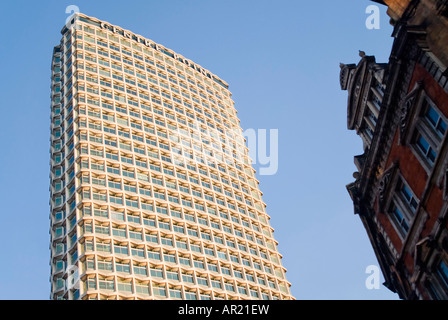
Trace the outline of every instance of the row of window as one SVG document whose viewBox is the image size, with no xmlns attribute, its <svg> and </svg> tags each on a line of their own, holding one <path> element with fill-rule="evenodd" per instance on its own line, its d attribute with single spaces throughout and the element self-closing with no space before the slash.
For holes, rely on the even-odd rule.
<svg viewBox="0 0 448 320">
<path fill-rule="evenodd" d="M 92 179 L 89 178 L 90 172 L 82 172 L 83 179 L 79 180 L 79 186 L 85 186 L 85 184 L 89 184 L 106 187 L 138 193 L 137 185 L 144 189 L 145 186 L 137 183 L 132 180 L 137 178 L 139 181 L 150 182 L 157 188 L 162 187 L 166 187 L 171 194 L 179 194 L 176 191 L 191 195 L 199 199 L 204 199 L 208 201 L 217 203 L 226 207 L 225 200 L 232 206 L 232 210 L 236 210 L 237 203 L 232 199 L 235 199 L 242 204 L 242 210 L 244 210 L 244 203 L 248 206 L 253 206 L 253 203 L 249 195 L 247 196 L 235 191 L 240 189 L 238 184 L 232 182 L 233 191 L 226 179 L 214 180 L 218 183 L 210 182 L 204 179 L 200 179 L 194 176 L 189 176 L 188 179 L 183 179 L 173 175 L 172 178 L 161 175 L 154 171 L 147 173 L 137 169 L 137 171 L 133 168 L 127 166 L 130 164 L 124 164 L 112 166 L 108 161 L 106 164 L 107 172 L 112 174 L 107 179 L 105 175 L 95 173 L 91 173 Z M 104 163 L 91 160 L 90 167 L 94 170 L 104 172 Z M 80 164 L 80 168 L 90 168 L 86 159 L 81 159 Z M 61 191 L 63 186 L 55 184 L 55 192 Z M 223 188 L 224 184 L 229 187 Z M 114 174 L 121 178 L 116 178 Z M 122 182 L 121 177 L 125 178 Z M 219 182 L 223 182 L 222 186 Z M 60 176 L 55 174 L 55 177 Z M 150 191 L 148 196 L 151 196 Z M 216 193 L 222 194 L 222 196 Z"/>
<path fill-rule="evenodd" d="M 134 107 L 139 107 L 143 110 L 148 111 L 152 111 L 164 116 L 163 112 L 159 107 L 164 99 L 173 100 L 169 94 L 156 88 L 147 86 L 139 83 L 140 90 L 127 86 L 126 87 L 114 83 L 113 88 L 118 91 L 101 88 L 101 90 L 90 85 L 86 86 L 78 80 L 77 91 L 84 92 L 89 95 L 94 105 L 100 105 L 112 110 L 115 103 L 115 111 L 126 114 L 130 114 L 140 119 L 139 111 Z M 163 102 L 163 107 L 165 107 L 165 117 L 175 120 L 172 113 L 177 112 L 178 122 L 185 123 L 186 119 L 183 115 L 189 115 L 190 119 L 194 117 L 190 112 L 194 110 L 197 114 L 205 115 L 207 118 L 212 119 L 216 122 L 229 128 L 232 126 L 225 121 L 229 118 L 221 110 L 221 114 L 215 107 L 210 107 L 211 113 L 199 105 L 199 101 L 192 99 L 195 103 L 192 108 L 185 108 L 179 105 L 187 106 L 183 103 L 176 100 L 175 108 L 170 104 Z M 106 80 L 99 80 L 103 86 L 109 87 L 113 86 Z M 202 117 L 198 117 L 201 123 L 205 121 Z M 128 96 L 128 101 L 122 97 L 127 94 Z M 99 103 L 99 98 L 103 99 L 103 104 Z M 154 108 L 148 106 L 152 101 Z M 185 94 L 181 94 L 186 98 L 191 98 Z M 152 91 L 150 93 L 141 89 Z M 122 104 L 124 102 L 128 102 L 128 105 Z M 56 87 L 56 92 L 58 92 L 59 87 Z M 110 102 L 106 99 L 112 99 Z M 130 82 L 126 78 L 126 82 Z M 140 105 L 138 102 L 140 97 Z"/>
<path fill-rule="evenodd" d="M 155 219 L 149 218 L 145 218 L 142 225 L 126 225 L 120 224 L 119 219 L 115 222 L 95 221 L 84 221 L 80 226 L 79 234 L 96 234 L 106 236 L 112 236 L 120 240 L 129 239 L 137 242 L 146 242 L 157 245 L 161 244 L 170 247 L 176 247 L 180 249 L 194 249 L 195 252 L 202 253 L 206 253 L 211 256 L 219 256 L 226 259 L 225 251 L 218 249 L 226 247 L 230 250 L 238 250 L 243 254 L 248 254 L 268 260 L 269 260 L 269 253 L 264 247 L 263 243 L 259 235 L 254 238 L 249 232 L 247 237 L 243 236 L 242 230 L 235 229 L 235 236 L 231 231 L 231 227 L 225 227 L 223 231 L 206 229 L 202 227 L 193 225 L 174 222 L 171 225 L 169 221 L 164 220 L 160 220 L 156 226 L 160 229 L 156 229 Z M 64 226 L 55 227 L 55 236 L 54 240 L 65 237 L 66 231 Z M 77 233 L 70 232 L 70 239 L 73 243 L 77 238 Z M 280 263 L 276 255 L 271 253 L 271 260 L 276 263 Z M 188 244 L 183 236 L 187 236 L 194 245 Z M 203 249 L 198 243 L 205 240 Z M 116 215 L 119 217 L 123 214 L 117 211 Z M 130 219 L 136 218 L 138 216 L 130 216 Z M 274 251 L 275 247 L 271 245 L 271 249 Z"/>
<path fill-rule="evenodd" d="M 238 249 L 248 253 L 247 246 L 251 254 L 257 255 L 256 247 L 250 243 L 266 246 L 271 250 L 276 251 L 275 245 L 268 239 L 264 245 L 263 235 L 270 238 L 269 229 L 263 229 L 263 233 L 253 233 L 258 228 L 255 224 L 251 225 L 256 228 L 251 229 L 246 227 L 247 221 L 241 220 L 244 224 L 239 224 L 238 216 L 231 216 L 232 221 L 227 213 L 220 214 L 221 220 L 217 217 L 208 219 L 205 215 L 190 213 L 172 209 L 169 211 L 172 217 L 168 216 L 168 210 L 164 207 L 156 207 L 157 212 L 167 216 L 166 217 L 160 216 L 160 221 L 157 225 L 160 229 L 164 229 L 178 234 L 188 235 L 208 241 L 213 241 L 218 244 L 226 245 L 230 248 L 237 248 L 237 246 L 234 241 L 235 236 L 248 241 L 247 245 L 242 242 L 238 244 Z M 156 226 L 156 220 L 154 216 L 148 215 L 144 213 L 141 215 L 137 212 L 128 210 L 126 214 L 111 207 L 109 211 L 105 208 L 94 208 L 92 216 L 92 212 L 91 207 L 84 205 L 81 211 L 85 220 L 87 217 L 95 217 L 95 224 L 102 224 L 104 228 L 98 228 L 103 234 L 110 235 L 109 227 L 104 226 L 105 219 L 110 219 L 114 226 L 120 226 L 120 222 L 130 222 L 132 230 L 138 229 L 139 225 L 148 229 L 145 233 L 153 231 Z M 55 211 L 53 223 L 55 230 L 55 239 L 64 237 L 67 231 L 72 230 L 77 221 L 75 215 L 66 224 L 65 228 L 63 224 L 65 215 L 63 211 Z M 135 239 L 144 240 L 141 231 L 137 233 L 133 231 L 132 235 Z M 127 236 L 125 226 L 121 225 L 121 234 L 125 237 Z M 265 251 L 260 249 L 260 253 Z M 259 254 L 264 257 L 263 253 Z"/>
<path fill-rule="evenodd" d="M 129 199 L 136 201 L 135 207 L 140 208 L 142 203 L 147 203 L 148 197 L 157 201 L 160 200 L 167 201 L 175 205 L 182 205 L 215 215 L 219 212 L 221 217 L 225 218 L 229 218 L 229 214 L 220 207 L 216 210 L 215 204 L 228 208 L 233 222 L 240 220 L 233 217 L 236 210 L 241 214 L 252 218 L 258 221 L 256 212 L 251 208 L 245 206 L 252 206 L 251 200 L 245 198 L 244 204 L 242 197 L 235 193 L 235 199 L 239 201 L 237 204 L 233 199 L 219 196 L 215 193 L 208 192 L 205 186 L 211 190 L 210 185 L 203 184 L 204 189 L 172 180 L 154 175 L 150 178 L 145 179 L 139 178 L 140 181 L 151 182 L 153 187 L 140 183 L 136 183 L 131 180 L 103 176 L 92 173 L 82 172 L 78 179 L 78 185 L 83 188 L 79 191 L 81 199 L 86 200 L 92 199 L 99 201 L 107 201 L 108 197 L 106 187 L 110 188 L 109 195 L 118 196 L 121 198 L 120 205 L 124 205 L 125 201 Z M 54 179 L 53 184 L 52 195 L 55 197 L 62 197 L 58 203 L 58 206 L 64 204 L 65 199 L 70 197 L 76 189 L 74 183 L 65 190 L 65 184 L 63 180 Z M 134 171 L 123 169 L 123 176 L 130 178 L 134 178 Z M 224 195 L 222 189 L 218 186 L 214 186 L 213 190 Z M 226 197 L 231 197 L 232 193 L 224 189 Z M 259 219 L 262 223 L 267 224 L 266 218 L 260 217 Z M 251 220 L 241 217 L 241 221 L 246 225 L 245 221 Z M 85 188 L 87 184 L 91 184 L 94 188 Z M 134 206 L 126 202 L 126 206 Z M 252 224 L 257 225 L 257 222 L 252 221 Z M 121 194 L 124 194 L 124 202 Z M 101 188 L 96 190 L 95 186 Z M 140 206 L 138 202 L 140 196 Z M 194 198 L 187 196 L 192 195 Z"/>
<path fill-rule="evenodd" d="M 150 181 L 159 186 L 181 191 L 185 193 L 189 194 L 212 201 L 213 200 L 205 197 L 213 191 L 234 199 L 249 206 L 253 206 L 251 196 L 258 200 L 261 200 L 257 190 L 252 189 L 250 186 L 232 179 L 237 177 L 241 181 L 245 181 L 243 176 L 237 175 L 231 170 L 227 172 L 223 166 L 217 166 L 222 173 L 206 169 L 205 167 L 192 165 L 187 164 L 186 168 L 181 170 L 174 166 L 170 166 L 163 163 L 148 161 L 144 158 L 133 156 L 122 151 L 119 153 L 113 150 L 100 148 L 90 145 L 90 153 L 87 145 L 80 145 L 79 150 L 80 155 L 89 154 L 94 157 L 89 160 L 83 157 L 79 164 L 81 169 L 85 168 L 118 175 L 122 176 L 121 169 L 127 172 L 122 175 L 128 174 L 135 179 L 136 173 L 146 175 L 138 179 L 148 182 Z M 54 178 L 63 178 L 63 173 L 70 171 L 70 167 L 74 162 L 74 158 L 70 156 L 65 164 L 62 161 L 64 154 L 57 153 L 53 155 L 54 165 Z M 121 166 L 117 163 L 111 163 L 102 161 L 97 158 L 105 158 L 112 160 L 121 161 Z M 55 191 L 59 191 L 66 185 L 62 179 Z M 97 178 L 105 176 L 100 173 L 93 173 L 92 171 L 91 176 Z M 127 184 L 138 186 L 131 180 L 127 180 Z M 87 172 L 82 172 L 83 177 L 90 174 Z M 90 183 L 90 179 L 86 177 L 84 182 Z M 230 174 L 231 178 L 226 177 L 224 174 Z M 70 166 L 65 171 L 65 165 Z M 243 194 L 236 190 L 242 190 Z M 128 179 L 124 178 L 123 183 Z M 96 185 L 106 185 L 104 183 Z M 110 179 L 116 179 L 111 176 Z"/>
<path fill-rule="evenodd" d="M 255 282 L 255 273 L 261 280 L 260 284 L 267 285 L 265 280 L 267 279 L 269 283 L 275 283 L 274 278 L 264 278 L 264 275 L 284 279 L 281 269 L 275 268 L 275 272 L 271 263 L 267 263 L 260 260 L 253 260 L 247 256 L 240 259 L 236 253 L 228 253 L 230 259 L 225 256 L 216 256 L 211 253 L 205 252 L 205 256 L 196 256 L 194 248 L 188 253 L 182 253 L 182 250 L 177 251 L 160 249 L 149 246 L 131 246 L 130 251 L 128 244 L 121 242 L 115 242 L 96 240 L 96 245 L 93 244 L 93 240 L 87 239 L 85 242 L 85 252 L 88 257 L 89 252 L 95 252 L 103 257 L 98 256 L 97 259 L 105 265 L 107 264 L 110 268 L 105 269 L 97 265 L 98 270 L 123 272 L 131 275 L 132 266 L 134 266 L 134 273 L 141 276 L 148 276 L 147 267 L 147 263 L 161 272 L 163 265 L 176 265 L 185 268 L 194 268 L 240 279 Z M 53 274 L 61 272 L 65 272 L 65 261 L 56 257 L 53 267 Z M 119 255 L 116 262 L 121 266 L 113 268 L 112 257 L 107 257 L 107 254 L 112 254 L 112 247 L 114 254 Z M 76 262 L 78 255 L 77 250 L 71 250 L 71 263 Z M 57 243 L 56 246 L 63 246 L 63 243 Z M 275 285 L 269 285 L 275 289 Z M 180 241 L 180 246 L 184 243 Z M 129 260 L 131 256 L 133 260 Z M 163 263 L 162 265 L 156 263 Z M 163 277 L 162 273 L 159 274 Z"/>
<path fill-rule="evenodd" d="M 207 226 L 212 226 L 212 222 L 217 221 L 218 216 L 224 220 L 221 221 L 228 220 L 235 224 L 239 224 L 247 228 L 251 228 L 250 225 L 255 230 L 259 231 L 259 221 L 257 221 L 257 216 L 251 212 L 249 216 L 244 216 L 233 211 L 227 210 L 216 209 L 213 207 L 207 206 L 206 211 L 206 216 L 197 211 L 202 208 L 196 208 L 198 210 L 192 211 L 185 210 L 182 215 L 182 209 L 176 209 L 177 206 L 161 206 L 156 203 L 155 208 L 164 208 L 167 210 L 155 210 L 159 213 L 167 214 L 170 213 L 172 217 L 200 223 Z M 98 209 L 101 207 L 94 206 L 93 212 L 95 216 L 107 217 L 107 211 L 100 215 L 98 213 L 108 209 Z M 84 205 L 83 210 L 83 215 L 90 216 L 92 211 L 89 205 Z M 264 217 L 259 217 L 260 222 L 268 227 L 268 223 Z M 144 194 L 147 191 L 144 189 L 140 190 L 140 194 Z M 146 210 L 154 211 L 154 205 Z M 220 229 L 218 225 L 213 225 L 214 228 Z M 140 214 L 133 212 L 132 215 Z M 131 212 L 128 208 L 128 215 Z M 209 225 L 208 219 L 210 219 L 210 223 Z M 194 211 L 197 214 L 193 214 Z M 222 222 L 223 226 L 224 222 Z"/>
<path fill-rule="evenodd" d="M 119 156 L 118 150 L 113 150 L 106 149 L 105 160 L 81 158 L 76 161 L 81 169 L 90 169 L 103 172 L 107 172 L 112 174 L 121 175 L 121 171 L 131 172 L 130 177 L 135 179 L 139 174 L 143 174 L 144 176 L 138 178 L 143 181 L 149 181 L 150 176 L 157 176 L 162 173 L 161 168 L 163 167 L 163 173 L 179 180 L 179 184 L 183 183 L 181 180 L 199 185 L 209 189 L 213 188 L 216 192 L 223 193 L 230 197 L 234 197 L 230 189 L 240 190 L 250 196 L 250 194 L 260 200 L 259 194 L 251 189 L 248 185 L 244 184 L 246 181 L 244 177 L 240 175 L 236 176 L 232 171 L 223 171 L 219 174 L 210 170 L 209 174 L 201 165 L 196 169 L 195 163 L 189 164 L 183 166 L 177 163 L 174 163 L 182 167 L 182 170 L 164 163 L 158 164 L 157 161 L 163 160 L 171 164 L 171 157 L 161 152 L 160 155 L 154 151 L 149 151 L 154 155 L 153 160 L 146 160 L 146 158 L 137 156 L 133 157 L 128 154 L 129 150 L 121 150 L 121 155 Z M 65 172 L 71 171 L 71 167 L 74 163 L 74 156 L 69 157 L 65 163 L 63 161 L 63 153 L 54 153 L 53 157 L 54 163 L 53 173 L 55 178 L 61 178 Z M 101 147 L 95 146 L 91 146 L 90 154 L 96 157 L 105 157 Z M 87 145 L 82 145 L 79 149 L 81 155 L 88 154 L 88 150 Z M 244 200 L 248 205 L 252 205 L 250 199 Z M 238 194 L 236 197 L 239 201 L 243 202 Z M 254 185 L 253 181 L 249 180 L 250 185 Z M 228 173 L 234 178 L 229 178 Z M 65 165 L 69 165 L 66 171 Z M 223 168 L 220 164 L 217 168 Z M 190 193 L 187 189 L 184 192 Z M 234 180 L 235 178 L 240 180 L 241 181 Z M 166 179 L 171 179 L 167 176 Z M 113 161 L 120 161 L 118 163 Z M 196 173 L 189 173 L 193 171 Z"/>
<path fill-rule="evenodd" d="M 79 164 L 79 169 L 90 169 L 94 171 L 92 174 L 98 177 L 102 175 L 101 173 L 108 173 L 108 181 L 111 180 L 118 183 L 109 185 L 116 189 L 121 182 L 117 180 L 123 178 L 128 181 L 129 191 L 137 192 L 137 182 L 146 183 L 151 182 L 155 188 L 167 188 L 167 191 L 173 194 L 177 190 L 195 197 L 197 201 L 203 202 L 206 200 L 237 211 L 247 215 L 245 205 L 252 207 L 263 212 L 262 205 L 255 200 L 254 203 L 248 193 L 248 189 L 228 180 L 222 177 L 218 180 L 210 181 L 204 178 L 188 175 L 188 181 L 186 175 L 181 173 L 172 178 L 165 176 L 152 172 L 145 171 L 142 167 L 138 168 L 134 168 L 127 165 L 112 163 L 108 161 L 100 161 L 86 158 L 82 158 L 76 162 Z M 62 177 L 64 172 L 62 167 L 55 167 L 54 172 L 54 178 Z M 235 190 L 242 190 L 249 196 L 240 196 L 239 194 L 228 191 L 231 187 Z M 224 193 L 225 196 L 221 196 L 217 193 Z M 245 204 L 238 204 L 235 200 Z M 86 177 L 85 183 L 89 183 Z M 192 203 L 186 204 L 191 207 Z M 189 195 L 184 197 L 191 198 Z M 124 188 L 124 185 L 118 189 Z M 252 193 L 254 197 L 257 195 Z"/>
<path fill-rule="evenodd" d="M 234 239 L 232 235 L 228 235 L 218 232 L 181 224 L 174 223 L 171 225 L 169 221 L 159 220 L 157 226 L 161 233 L 157 232 L 155 219 L 151 218 L 145 219 L 143 223 L 145 227 L 127 226 L 113 223 L 111 228 L 106 224 L 99 222 L 86 221 L 81 225 L 82 233 L 97 233 L 102 235 L 118 237 L 132 240 L 149 242 L 157 245 L 161 244 L 170 247 L 202 253 L 228 260 L 226 248 L 227 246 L 229 258 L 234 262 L 241 263 L 238 258 L 234 257 L 237 253 L 234 250 L 238 249 L 241 254 L 250 254 L 255 258 L 260 257 L 266 260 L 278 263 L 278 259 L 274 253 L 268 253 L 261 239 L 257 238 L 258 247 L 252 239 L 252 243 L 246 242 L 244 238 L 240 237 L 243 240 Z M 177 235 L 166 233 L 167 231 L 177 233 Z M 182 238 L 188 234 L 189 238 Z M 216 243 L 216 247 L 212 242 Z"/>
<path fill-rule="evenodd" d="M 204 197 L 204 199 L 200 199 L 200 193 L 193 190 L 192 194 L 195 198 L 176 193 L 162 189 L 152 189 L 144 186 L 140 186 L 137 193 L 137 185 L 128 184 L 124 183 L 123 186 L 119 180 L 108 179 L 108 187 L 113 190 L 83 188 L 78 191 L 79 195 L 79 200 L 112 201 L 120 206 L 124 206 L 147 210 L 151 210 L 153 206 L 153 200 L 159 201 L 161 200 L 169 202 L 174 205 L 179 205 L 205 212 L 216 211 L 213 206 L 214 203 L 231 210 L 240 212 L 242 214 L 247 215 L 247 211 L 243 206 L 236 204 L 231 200 L 223 198 Z M 63 205 L 66 199 L 70 198 L 75 190 L 75 184 L 70 188 L 67 193 L 58 194 L 58 189 L 61 184 L 57 181 L 55 182 L 54 201 L 57 206 Z M 106 179 L 94 179 L 99 185 Z M 187 189 L 180 188 L 180 191 L 187 191 Z M 124 173 L 131 177 L 130 173 Z M 120 192 L 125 191 L 126 193 Z"/>
<path fill-rule="evenodd" d="M 140 188 L 140 195 L 117 192 L 113 190 L 98 190 L 87 188 L 81 188 L 83 189 L 78 191 L 79 197 L 79 201 L 93 200 L 100 204 L 102 202 L 113 203 L 120 206 L 124 206 L 129 208 L 140 209 L 153 212 L 154 206 L 154 200 L 157 202 L 161 200 L 171 203 L 173 206 L 177 206 L 181 205 L 185 207 L 193 209 L 197 211 L 206 213 L 211 212 L 218 212 L 214 208 L 206 203 L 199 200 L 168 192 L 164 190 L 153 190 Z M 65 194 L 54 195 L 55 208 L 64 204 Z M 225 203 L 224 200 L 215 202 L 221 206 L 226 207 L 233 212 L 237 211 L 235 205 L 230 202 Z M 256 232 L 261 232 L 260 227 L 258 227 L 258 223 L 252 223 L 252 227 Z M 131 192 L 137 193 L 134 186 L 129 186 Z M 246 211 L 242 207 L 238 212 L 247 215 Z M 73 194 L 70 191 L 68 198 Z M 241 221 L 246 221 L 245 219 Z"/>
<path fill-rule="evenodd" d="M 143 282 L 138 282 L 134 285 L 131 281 L 121 278 L 110 278 L 98 277 L 98 282 L 96 276 L 88 276 L 86 283 L 86 290 L 98 290 L 117 291 L 126 294 L 130 294 L 151 295 L 150 287 L 152 291 L 152 295 L 159 299 L 163 298 L 189 300 L 208 300 L 220 298 L 225 300 L 225 296 L 221 293 L 213 292 L 207 290 L 176 286 L 162 282 L 158 283 L 153 281 L 151 286 Z M 242 284 L 237 284 L 225 282 L 224 285 L 214 280 L 212 283 L 213 288 L 228 291 L 230 298 L 232 294 L 237 294 L 245 296 L 252 299 L 270 300 L 269 292 L 256 288 Z M 281 296 L 277 294 L 273 294 L 273 299 L 277 299 Z"/>
<path fill-rule="evenodd" d="M 226 211 L 221 210 L 217 210 L 213 207 L 208 206 L 203 208 L 199 206 L 195 206 L 197 217 L 186 212 L 183 215 L 180 210 L 177 212 L 174 205 L 169 213 L 174 217 L 191 221 L 200 223 L 207 226 L 211 226 L 216 229 L 220 230 L 222 229 L 220 225 L 225 226 L 228 224 L 223 221 L 225 220 L 230 221 L 234 224 L 240 225 L 246 228 L 261 232 L 259 228 L 263 227 L 257 219 L 255 214 L 248 215 L 242 215 L 230 210 Z M 140 185 L 138 193 L 144 196 L 153 196 L 157 199 L 165 199 L 165 193 L 160 193 L 158 190 L 151 194 L 151 189 Z M 92 192 L 92 197 L 90 194 L 86 195 L 83 189 L 81 197 L 87 199 L 100 200 L 102 199 L 107 200 L 107 195 L 97 194 L 94 189 Z M 95 205 L 93 211 L 95 216 L 107 218 L 109 217 L 108 210 Z M 84 205 L 83 212 L 85 216 L 90 216 L 92 212 L 90 206 Z M 168 201 L 174 203 L 179 204 L 176 197 L 168 194 Z M 137 214 L 140 218 L 138 211 L 134 212 L 127 208 L 128 215 L 136 216 Z M 152 202 L 150 207 L 145 209 L 153 211 L 155 207 L 161 207 L 157 204 L 154 206 Z M 167 215 L 169 210 L 163 211 L 157 210 Z M 146 203 L 144 198 L 140 199 L 141 203 Z M 138 199 L 125 196 L 125 199 Z M 222 219 L 222 223 L 219 222 L 218 214 Z M 261 222 L 267 224 L 264 219 L 260 219 Z M 200 211 L 204 212 L 203 216 Z M 173 200 L 169 198 L 173 196 Z M 124 222 L 124 214 L 122 218 Z M 141 223 L 142 219 L 138 221 Z M 136 190 L 130 190 L 134 192 Z"/>
<path fill-rule="evenodd" d="M 214 274 L 204 273 L 188 269 L 184 269 L 180 268 L 172 269 L 166 265 L 149 264 L 140 262 L 133 260 L 124 260 L 116 258 L 97 257 L 89 256 L 88 253 L 84 263 L 85 272 L 93 271 L 97 271 L 103 274 L 115 272 L 125 275 L 134 275 L 140 279 L 148 277 L 155 278 L 162 280 L 169 280 L 175 282 L 182 282 L 190 284 L 195 284 L 212 287 L 213 282 L 229 281 L 227 277 L 218 276 L 216 270 L 220 268 L 217 263 L 208 263 L 208 270 L 214 272 Z M 267 286 L 272 289 L 277 290 L 276 280 L 261 273 L 246 272 L 242 269 L 232 268 L 229 266 L 222 265 L 221 268 L 223 270 L 222 274 L 229 277 L 233 276 L 236 280 L 247 281 L 254 285 Z M 63 260 L 56 260 L 54 267 L 56 270 L 55 275 L 58 269 L 63 270 L 64 264 Z M 163 257 L 164 262 L 171 262 L 173 259 L 172 255 L 164 252 Z M 202 266 L 201 262 L 193 260 L 197 263 L 198 269 Z"/>
<path fill-rule="evenodd" d="M 148 177 L 163 177 L 162 172 L 158 170 L 160 168 L 170 168 L 170 165 L 160 164 L 154 162 L 160 159 L 155 157 L 153 163 L 150 159 L 147 163 L 143 158 L 136 158 L 135 163 L 133 158 L 127 157 L 126 153 L 122 151 L 120 158 L 116 151 L 106 153 L 105 160 L 81 157 L 76 160 L 79 169 L 91 169 L 96 171 L 105 172 L 135 179 L 137 175 L 135 173 L 145 174 L 146 178 L 138 178 L 144 181 L 150 181 Z M 223 193 L 230 197 L 234 197 L 229 190 L 233 188 L 236 190 L 242 190 L 245 194 L 249 195 L 249 187 L 241 182 L 229 178 L 224 174 L 217 174 L 212 172 L 208 175 L 203 174 L 205 171 L 201 169 L 201 173 L 191 174 L 183 168 L 179 171 L 175 166 L 176 170 L 171 170 L 173 174 L 165 173 L 173 178 L 165 176 L 165 180 L 174 179 L 178 179 L 180 184 L 184 183 L 192 183 L 196 185 L 215 190 L 216 192 Z M 74 162 L 68 160 L 69 166 L 67 171 L 69 171 Z M 83 146 L 81 146 L 81 152 L 84 152 Z M 127 175 L 126 172 L 130 172 L 133 174 Z M 222 192 L 222 188 L 227 191 Z M 94 173 L 97 175 L 102 173 Z M 171 161 L 164 161 L 169 163 Z M 191 166 L 187 168 L 190 170 Z M 163 171 L 170 171 L 169 169 Z M 185 190 L 184 192 L 190 193 Z M 65 171 L 61 171 L 63 174 Z M 163 181 L 160 185 L 163 185 Z"/>
<path fill-rule="evenodd" d="M 123 182 L 127 181 L 126 185 L 130 192 L 137 192 L 137 184 L 135 180 L 145 183 L 153 183 L 157 188 L 162 187 L 169 188 L 168 192 L 172 193 L 178 190 L 184 193 L 194 196 L 198 201 L 202 202 L 205 200 L 216 203 L 222 206 L 228 207 L 233 210 L 237 210 L 244 214 L 248 214 L 243 206 L 247 205 L 263 212 L 263 206 L 255 200 L 255 206 L 250 198 L 248 187 L 242 187 L 234 181 L 231 182 L 223 177 L 213 183 L 207 179 L 198 177 L 194 175 L 187 175 L 178 171 L 172 179 L 157 174 L 159 166 L 155 164 L 150 164 L 149 168 L 157 172 L 149 172 L 145 162 L 138 160 L 142 166 L 135 168 L 128 165 L 130 164 L 118 164 L 107 161 L 100 161 L 92 159 L 90 161 L 86 158 L 82 158 L 77 161 L 79 169 L 91 169 L 98 173 L 91 173 L 96 178 L 97 186 L 106 186 L 105 177 L 100 178 L 102 173 L 107 171 L 111 184 L 109 185 L 115 189 L 120 185 L 119 191 L 126 187 L 118 179 L 124 178 Z M 60 192 L 65 185 L 64 178 L 65 166 L 57 166 L 52 169 L 53 175 L 53 183 L 54 187 L 53 192 Z M 244 191 L 249 197 L 241 196 L 237 193 L 232 194 L 231 188 Z M 70 169 L 75 160 L 72 160 L 68 170 L 69 180 L 74 176 L 74 170 Z M 90 183 L 90 178 L 87 177 L 88 173 L 84 173 L 86 180 L 80 183 Z M 215 192 L 224 193 L 225 197 L 212 192 L 212 189 Z M 239 206 L 233 199 L 235 199 L 244 204 Z M 210 174 L 211 178 L 219 178 L 215 174 Z M 190 201 L 185 204 L 192 207 L 193 203 Z M 258 195 L 252 192 L 253 197 Z M 196 185 L 188 185 L 193 182 Z M 105 183 L 100 183 L 103 179 Z M 173 197 L 174 202 L 179 203 L 179 201 L 175 201 Z M 176 183 L 176 178 L 179 179 Z"/>
</svg>

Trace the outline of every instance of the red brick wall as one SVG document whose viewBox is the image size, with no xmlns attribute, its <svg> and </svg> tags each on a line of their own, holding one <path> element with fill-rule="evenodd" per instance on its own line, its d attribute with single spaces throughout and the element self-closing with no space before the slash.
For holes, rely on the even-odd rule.
<svg viewBox="0 0 448 320">
<path fill-rule="evenodd" d="M 448 94 L 443 89 L 426 70 L 422 65 L 416 63 L 416 65 L 411 82 L 411 89 L 417 81 L 423 81 L 423 88 L 428 96 L 437 106 L 440 111 L 448 118 Z M 429 215 L 429 218 L 422 233 L 422 238 L 428 235 L 431 231 L 443 205 L 443 191 L 436 186 L 433 186 L 426 204 L 425 208 Z"/>
<path fill-rule="evenodd" d="M 403 177 L 407 182 L 412 190 L 418 198 L 421 198 L 425 188 L 428 176 L 425 170 L 411 150 L 408 147 L 399 145 L 398 141 L 399 135 L 399 130 L 397 130 L 395 134 L 394 140 L 386 165 L 385 170 L 391 166 L 393 162 L 399 162 L 399 169 Z M 402 241 L 391 222 L 389 217 L 386 214 L 382 213 L 377 216 L 397 251 L 400 252 L 402 245 Z"/>
<path fill-rule="evenodd" d="M 426 70 L 422 65 L 416 64 L 410 86 L 410 91 L 414 86 L 417 81 L 423 80 L 424 89 L 430 98 L 437 106 L 446 117 L 448 117 L 448 94 L 440 86 L 434 79 Z"/>
<path fill-rule="evenodd" d="M 409 147 L 398 145 L 399 129 L 395 134 L 394 141 L 384 170 L 387 170 L 393 162 L 398 162 L 400 171 L 403 177 L 407 182 L 417 197 L 421 199 L 426 187 L 428 176 L 426 171 Z M 429 97 L 438 107 L 444 115 L 448 117 L 448 96 L 444 91 L 426 70 L 418 63 L 415 68 L 409 88 L 409 92 L 413 89 L 416 82 L 423 80 L 423 87 L 426 93 Z M 435 185 L 430 192 L 425 208 L 430 217 L 425 225 L 420 238 L 427 236 L 431 231 L 442 207 L 443 203 L 443 198 L 442 191 Z M 402 249 L 402 241 L 396 231 L 387 215 L 383 214 L 377 214 L 377 216 L 398 252 Z M 411 273 L 414 265 L 414 260 L 409 253 L 404 253 L 404 261 L 407 268 Z"/>
</svg>

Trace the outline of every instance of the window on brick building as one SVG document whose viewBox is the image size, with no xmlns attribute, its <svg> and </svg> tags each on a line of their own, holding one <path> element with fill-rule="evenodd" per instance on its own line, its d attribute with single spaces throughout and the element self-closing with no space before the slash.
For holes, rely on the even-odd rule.
<svg viewBox="0 0 448 320">
<path fill-rule="evenodd" d="M 402 178 L 398 178 L 396 186 L 389 209 L 390 214 L 395 226 L 402 238 L 405 238 L 411 226 L 415 216 L 418 206 L 418 200 L 408 185 L 404 181 Z"/>
<path fill-rule="evenodd" d="M 433 275 L 427 284 L 428 287 L 433 299 L 438 300 L 444 300 L 448 299 L 448 264 L 446 260 L 442 259 L 438 264 Z"/>
<path fill-rule="evenodd" d="M 420 116 L 416 125 L 416 128 L 413 139 L 413 144 L 418 156 L 422 161 L 423 165 L 428 169 L 431 169 L 434 165 L 442 143 L 443 138 L 447 130 L 447 120 L 433 102 L 424 94 L 421 105 L 420 112 Z"/>
</svg>

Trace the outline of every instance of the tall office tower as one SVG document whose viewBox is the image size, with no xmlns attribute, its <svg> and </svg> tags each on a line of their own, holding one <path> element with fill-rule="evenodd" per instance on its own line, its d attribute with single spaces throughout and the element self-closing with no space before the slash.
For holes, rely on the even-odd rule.
<svg viewBox="0 0 448 320">
<path fill-rule="evenodd" d="M 54 48 L 52 64 L 51 143 L 51 299 L 293 299 L 269 221 L 234 106 L 227 84 L 200 66 L 164 47 L 124 29 L 82 14 L 76 14 L 62 30 L 62 42 Z"/>
</svg>

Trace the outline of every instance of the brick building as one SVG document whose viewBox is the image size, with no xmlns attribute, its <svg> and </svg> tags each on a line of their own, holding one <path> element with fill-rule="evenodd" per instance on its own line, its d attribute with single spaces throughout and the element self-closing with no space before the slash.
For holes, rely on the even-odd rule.
<svg viewBox="0 0 448 320">
<path fill-rule="evenodd" d="M 364 142 L 364 154 L 355 157 L 355 164 L 358 170 L 354 175 L 356 180 L 347 187 L 354 204 L 355 213 L 359 215 L 369 237 L 385 278 L 384 285 L 404 299 L 448 299 L 448 144 L 447 140 L 448 114 L 448 1 L 426 0 L 386 0 L 377 2 L 388 6 L 388 14 L 394 27 L 393 35 L 394 41 L 388 63 L 377 63 L 374 57 L 361 52 L 359 64 L 341 64 L 340 81 L 341 89 L 348 91 L 347 122 L 348 130 L 355 130 Z"/>
</svg>

